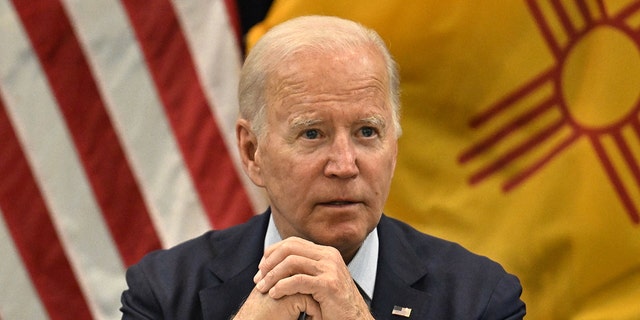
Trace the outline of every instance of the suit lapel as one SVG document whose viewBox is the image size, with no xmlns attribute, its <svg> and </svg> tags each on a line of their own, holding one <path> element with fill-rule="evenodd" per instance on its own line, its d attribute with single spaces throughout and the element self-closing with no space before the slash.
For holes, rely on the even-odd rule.
<svg viewBox="0 0 640 320">
<path fill-rule="evenodd" d="M 201 290 L 199 295 L 202 307 L 203 319 L 229 319 L 231 315 L 235 314 L 254 286 L 252 279 L 255 271 L 250 272 L 247 268 L 246 270 L 234 277 L 217 285 Z M 256 268 L 257 271 L 257 263 Z"/>
<path fill-rule="evenodd" d="M 254 286 L 253 279 L 260 259 L 263 253 L 264 239 L 270 213 L 266 213 L 256 217 L 246 224 L 236 227 L 243 229 L 230 232 L 218 232 L 211 241 L 211 245 L 221 252 L 208 265 L 212 278 L 211 285 L 200 291 L 200 297 L 204 319 L 226 319 L 235 313 Z M 428 293 L 411 287 L 427 275 L 427 269 L 422 259 L 418 257 L 412 247 L 403 235 L 401 230 L 388 218 L 383 215 L 378 227 L 380 242 L 380 248 L 375 290 L 372 305 L 374 316 L 383 319 L 403 319 L 403 316 L 391 316 L 395 306 L 411 309 L 411 319 L 418 319 L 427 314 L 430 298 Z"/>
<path fill-rule="evenodd" d="M 400 281 L 397 275 L 387 270 L 380 270 L 377 275 L 376 284 L 372 306 L 372 310 L 373 314 L 376 319 L 402 319 L 405 317 L 399 316 L 393 316 L 394 307 L 407 308 L 411 309 L 410 319 L 423 319 L 428 309 L 430 297 L 428 293 L 415 289 L 411 288 L 409 284 L 404 283 Z"/>
<path fill-rule="evenodd" d="M 209 263 L 208 268 L 213 278 L 212 284 L 199 292 L 204 319 L 226 319 L 236 311 L 254 287 L 253 278 L 258 269 L 258 264 L 263 253 L 264 239 L 270 212 L 267 212 L 250 220 L 247 224 L 239 226 L 240 230 L 228 230 L 232 232 L 221 232 L 211 240 L 211 245 L 222 251 Z"/>
<path fill-rule="evenodd" d="M 428 275 L 424 260 L 416 255 L 415 251 L 403 235 L 402 231 L 387 218 L 383 216 L 378 226 L 380 242 L 380 249 L 374 296 L 372 306 L 374 317 L 382 319 L 407 319 L 399 315 L 392 315 L 393 307 L 407 308 L 411 309 L 410 319 L 422 319 L 427 313 L 431 296 L 423 291 L 411 287 Z"/>
</svg>

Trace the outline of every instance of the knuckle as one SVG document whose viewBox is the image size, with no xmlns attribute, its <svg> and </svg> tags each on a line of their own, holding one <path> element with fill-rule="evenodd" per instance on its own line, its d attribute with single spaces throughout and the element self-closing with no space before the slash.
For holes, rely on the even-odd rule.
<svg viewBox="0 0 640 320">
<path fill-rule="evenodd" d="M 335 292 L 340 291 L 341 286 L 342 288 L 342 283 L 336 278 L 332 277 L 328 279 L 327 279 L 325 284 L 328 289 L 332 292 Z"/>
<path fill-rule="evenodd" d="M 342 261 L 342 257 L 340 252 L 336 248 L 329 246 L 327 248 L 327 256 L 331 258 L 333 260 L 338 260 L 338 259 Z"/>
<path fill-rule="evenodd" d="M 287 255 L 294 250 L 295 246 L 295 244 L 290 239 L 292 238 L 288 238 L 287 240 L 284 241 L 280 247 L 281 252 L 283 252 L 283 254 Z M 289 241 L 287 241 L 288 239 Z"/>
</svg>

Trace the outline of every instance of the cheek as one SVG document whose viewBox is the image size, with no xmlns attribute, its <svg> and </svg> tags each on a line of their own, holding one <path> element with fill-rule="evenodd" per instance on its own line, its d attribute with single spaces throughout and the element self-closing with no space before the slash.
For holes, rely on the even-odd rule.
<svg viewBox="0 0 640 320">
<path fill-rule="evenodd" d="M 265 149 L 261 149 L 256 158 L 256 161 L 261 169 L 261 175 L 265 185 L 265 187 L 269 187 L 273 183 L 279 181 L 282 177 L 284 171 L 282 167 L 286 167 L 286 157 L 281 157 L 276 153 Z M 268 149 L 269 147 L 265 148 Z"/>
<path fill-rule="evenodd" d="M 379 165 L 379 170 L 387 170 L 390 168 L 394 168 L 395 166 L 397 155 L 397 144 L 392 141 L 384 141 L 380 146 L 373 151 L 369 151 L 369 158 L 375 159 Z"/>
<path fill-rule="evenodd" d="M 395 170 L 397 159 L 397 153 L 398 149 L 397 142 L 394 142 L 389 146 L 388 151 L 384 154 L 388 155 L 385 157 L 385 161 L 387 164 L 387 171 L 389 175 L 390 180 L 393 176 Z"/>
<path fill-rule="evenodd" d="M 394 173 L 396 161 L 396 157 L 395 152 L 385 152 L 376 157 L 369 157 L 370 161 L 366 161 L 367 169 L 366 168 L 367 175 L 366 179 L 372 187 L 374 185 L 376 196 L 383 197 L 380 199 L 384 202 L 386 199 L 386 195 L 388 195 Z"/>
<path fill-rule="evenodd" d="M 277 196 L 283 196 L 287 197 L 287 194 L 291 194 L 291 191 L 297 191 L 308 186 L 310 180 L 313 174 L 312 167 L 313 159 L 307 159 L 285 151 L 278 152 L 263 150 L 262 154 L 260 158 L 260 165 L 262 169 L 262 178 L 266 188 Z"/>
</svg>

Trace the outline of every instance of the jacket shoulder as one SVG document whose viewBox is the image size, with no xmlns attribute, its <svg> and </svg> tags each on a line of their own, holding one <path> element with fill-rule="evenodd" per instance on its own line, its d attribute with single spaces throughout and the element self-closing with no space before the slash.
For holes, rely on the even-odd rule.
<svg viewBox="0 0 640 320">
<path fill-rule="evenodd" d="M 487 257 L 474 253 L 457 243 L 423 233 L 405 223 L 385 216 L 381 225 L 388 238 L 391 234 L 394 239 L 385 244 L 381 236 L 381 247 L 385 247 L 381 253 L 381 259 L 385 261 L 395 260 L 386 264 L 397 274 L 408 271 L 414 274 L 414 279 L 407 279 L 413 288 L 428 293 L 432 298 L 430 309 L 434 314 L 451 316 L 456 315 L 475 315 L 483 319 L 519 319 L 525 314 L 525 305 L 520 299 L 522 288 L 517 277 L 509 273 L 497 262 Z M 397 267 L 399 261 L 405 267 Z M 388 257 L 382 258 L 385 251 Z M 404 257 L 398 257 L 401 253 Z"/>
<path fill-rule="evenodd" d="M 125 316 L 137 314 L 152 318 L 163 318 L 167 319 L 184 317 L 197 320 L 201 315 L 199 292 L 206 288 L 220 284 L 224 281 L 226 274 L 216 271 L 220 269 L 218 265 L 226 266 L 223 270 L 235 270 L 227 266 L 247 263 L 238 259 L 248 260 L 253 258 L 248 250 L 246 255 L 235 255 L 237 246 L 255 247 L 255 244 L 261 243 L 264 233 L 259 232 L 265 218 L 261 216 L 253 217 L 249 222 L 227 229 L 209 231 L 199 236 L 167 249 L 157 250 L 146 255 L 137 263 L 128 268 L 126 275 L 128 289 L 124 291 L 121 298 L 122 306 L 121 310 Z"/>
<path fill-rule="evenodd" d="M 392 218 L 386 217 L 386 226 L 387 232 L 395 234 L 398 243 L 414 253 L 421 263 L 425 265 L 428 271 L 432 273 L 464 271 L 466 273 L 481 273 L 483 276 L 495 274 L 502 274 L 506 272 L 500 264 L 487 257 L 475 253 L 457 243 L 424 233 L 401 221 Z"/>
</svg>

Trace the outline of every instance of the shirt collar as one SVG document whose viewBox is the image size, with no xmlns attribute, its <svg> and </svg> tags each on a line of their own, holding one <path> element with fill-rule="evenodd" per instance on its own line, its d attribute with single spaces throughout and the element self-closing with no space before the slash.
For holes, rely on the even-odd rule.
<svg viewBox="0 0 640 320">
<path fill-rule="evenodd" d="M 375 283 L 377 271 L 379 247 L 379 241 L 376 227 L 366 238 L 361 247 L 348 265 L 351 276 L 367 295 L 372 299 L 375 287 Z M 272 215 L 270 215 L 269 223 L 265 237 L 264 245 L 264 249 L 282 240 L 276 226 Z"/>
</svg>

